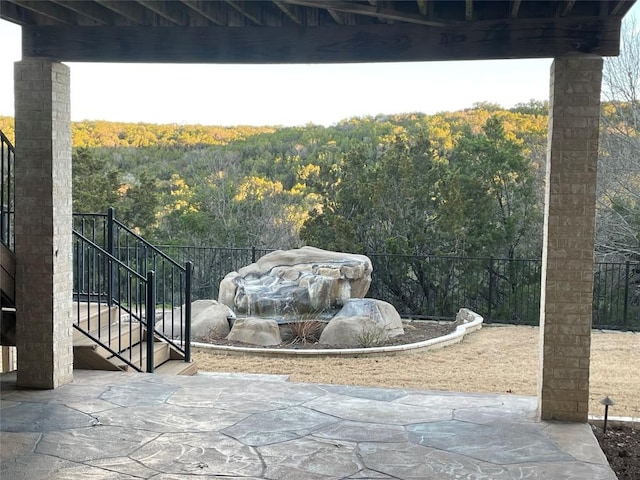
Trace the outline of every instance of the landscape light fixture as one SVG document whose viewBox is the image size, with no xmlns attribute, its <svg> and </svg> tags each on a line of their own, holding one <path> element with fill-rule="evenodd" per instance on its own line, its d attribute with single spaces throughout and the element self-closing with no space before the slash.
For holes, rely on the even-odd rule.
<svg viewBox="0 0 640 480">
<path fill-rule="evenodd" d="M 611 406 L 615 405 L 615 402 L 607 396 L 599 402 L 605 406 L 604 422 L 603 429 L 603 433 L 606 433 L 607 428 L 608 412 L 609 406 Z"/>
</svg>

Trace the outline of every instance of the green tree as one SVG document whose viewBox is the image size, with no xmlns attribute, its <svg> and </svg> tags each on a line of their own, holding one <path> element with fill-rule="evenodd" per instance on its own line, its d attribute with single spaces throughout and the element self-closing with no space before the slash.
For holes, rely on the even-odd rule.
<svg viewBox="0 0 640 480">
<path fill-rule="evenodd" d="M 459 225 L 464 236 L 458 239 L 457 243 L 464 242 L 466 246 L 461 253 L 467 255 L 491 255 L 512 258 L 517 254 L 525 256 L 540 256 L 542 211 L 536 204 L 536 188 L 534 171 L 530 161 L 524 156 L 521 142 L 508 138 L 499 118 L 494 116 L 487 120 L 482 132 L 477 134 L 467 131 L 460 139 L 452 155 L 451 164 L 458 176 L 461 187 L 460 212 L 456 212 L 452 220 L 444 220 L 445 224 Z M 448 202 L 453 205 L 459 202 Z"/>
<path fill-rule="evenodd" d="M 157 228 L 156 216 L 158 212 L 160 204 L 160 186 L 158 181 L 143 172 L 138 179 L 122 186 L 120 190 L 121 195 L 116 205 L 116 217 L 129 227 L 134 229 L 144 236 L 151 237 L 155 237 Z"/>
<path fill-rule="evenodd" d="M 73 212 L 92 213 L 104 213 L 110 207 L 115 205 L 119 197 L 120 182 L 118 170 L 109 164 L 104 157 L 96 155 L 92 150 L 84 148 L 74 150 L 72 159 L 73 165 L 72 175 L 73 179 Z"/>
</svg>

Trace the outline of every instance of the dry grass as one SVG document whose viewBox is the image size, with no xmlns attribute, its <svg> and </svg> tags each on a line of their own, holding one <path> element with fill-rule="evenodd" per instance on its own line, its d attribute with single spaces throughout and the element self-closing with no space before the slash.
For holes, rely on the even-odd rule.
<svg viewBox="0 0 640 480">
<path fill-rule="evenodd" d="M 521 395 L 537 395 L 538 343 L 538 328 L 518 326 L 490 326 L 469 335 L 462 343 L 439 350 L 402 355 L 370 358 L 339 358 L 331 357 L 309 358 L 278 358 L 247 356 L 221 355 L 200 352 L 193 355 L 201 371 L 260 373 L 289 375 L 291 381 L 454 391 L 509 393 Z M 604 408 L 597 402 L 608 394 L 617 403 L 610 410 L 610 415 L 640 417 L 640 334 L 601 332 L 594 331 L 592 338 L 591 389 L 590 414 L 601 415 Z"/>
</svg>

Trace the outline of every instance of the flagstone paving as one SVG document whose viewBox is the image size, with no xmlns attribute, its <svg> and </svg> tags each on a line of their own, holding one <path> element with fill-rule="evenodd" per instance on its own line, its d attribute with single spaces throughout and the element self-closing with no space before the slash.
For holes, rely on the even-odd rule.
<svg viewBox="0 0 640 480">
<path fill-rule="evenodd" d="M 297 480 L 370 479 L 579 480 L 616 480 L 588 425 L 537 421 L 535 398 L 508 395 L 474 394 L 291 383 L 283 376 L 222 374 L 201 374 L 191 377 L 86 371 L 74 371 L 74 382 L 51 391 L 17 390 L 13 374 L 0 375 L 0 477 L 4 480 L 78 479 L 140 479 L 173 480 L 201 478 Z"/>
</svg>

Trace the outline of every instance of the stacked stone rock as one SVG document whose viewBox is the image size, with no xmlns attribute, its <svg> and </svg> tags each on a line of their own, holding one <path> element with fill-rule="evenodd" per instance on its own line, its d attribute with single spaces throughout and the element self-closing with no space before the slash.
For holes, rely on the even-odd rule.
<svg viewBox="0 0 640 480">
<path fill-rule="evenodd" d="M 364 298 L 371 283 L 372 265 L 370 259 L 363 255 L 333 252 L 311 247 L 304 247 L 299 249 L 272 252 L 256 262 L 226 276 L 221 283 L 218 301 L 242 317 L 235 320 L 227 338 L 231 340 L 260 345 L 274 345 L 282 343 L 279 325 L 303 321 L 327 321 L 318 343 L 345 346 L 368 346 L 367 342 L 376 343 L 404 333 L 400 316 L 392 305 L 378 300 Z"/>
</svg>

